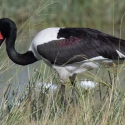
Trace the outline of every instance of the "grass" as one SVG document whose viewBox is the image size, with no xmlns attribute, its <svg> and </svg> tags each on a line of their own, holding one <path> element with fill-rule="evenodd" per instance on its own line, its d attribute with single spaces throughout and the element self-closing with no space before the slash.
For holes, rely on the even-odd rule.
<svg viewBox="0 0 125 125">
<path fill-rule="evenodd" d="M 25 67 L 18 66 L 10 61 L 6 55 L 5 44 L 0 51 L 0 74 L 1 88 L 5 89 L 5 85 L 10 84 L 13 91 L 10 92 L 9 95 L 13 94 L 10 99 L 11 106 L 12 106 L 8 112 L 6 106 L 7 103 L 4 97 L 4 92 L 1 93 L 2 102 L 1 107 L 1 119 L 0 124 L 15 125 L 26 125 L 30 124 L 37 125 L 54 125 L 58 124 L 65 125 L 82 125 L 80 124 L 89 125 L 124 125 L 125 121 L 124 119 L 125 115 L 125 95 L 124 91 L 125 87 L 124 70 L 123 71 L 124 65 L 118 66 L 115 63 L 112 68 L 101 66 L 99 70 L 94 71 L 90 71 L 85 73 L 77 77 L 76 82 L 76 89 L 78 100 L 76 106 L 69 102 L 72 100 L 71 92 L 72 86 L 69 84 L 67 84 L 66 89 L 66 95 L 68 102 L 67 106 L 65 107 L 61 104 L 59 87 L 55 92 L 50 92 L 42 87 L 40 91 L 36 92 L 35 88 L 35 84 L 42 81 L 55 83 L 59 85 L 59 80 L 57 74 L 49 68 L 43 63 L 39 62 L 35 64 Z M 8 17 L 12 19 L 16 22 L 18 29 L 18 38 L 16 43 L 16 48 L 20 53 L 26 51 L 33 38 L 38 31 L 47 27 L 55 26 L 82 27 L 87 27 L 94 28 L 119 37 L 123 39 L 124 29 L 124 24 L 125 2 L 122 0 L 114 0 L 110 1 L 108 0 L 102 1 L 98 0 L 94 0 L 91 2 L 87 0 L 81 0 L 77 1 L 69 0 L 57 1 L 47 0 L 38 0 L 34 1 L 30 0 L 15 1 L 9 0 L 10 1 L 0 0 L 0 17 Z M 84 74 L 84 78 L 90 79 L 100 84 L 93 89 L 88 90 L 81 88 L 79 84 L 80 79 L 83 78 Z M 16 93 L 21 89 L 18 84 L 21 84 L 24 83 L 24 88 L 28 89 L 28 93 L 25 99 L 21 102 L 20 106 L 14 105 L 14 103 L 21 97 Z M 21 79 L 20 82 L 19 78 L 24 71 L 27 76 L 27 82 L 31 84 L 26 88 L 26 84 L 25 80 Z M 26 94 L 22 90 L 22 96 Z"/>
<path fill-rule="evenodd" d="M 72 97 L 70 92 L 71 88 L 70 84 L 66 86 L 66 95 L 68 99 L 68 103 L 66 107 L 63 106 L 60 102 L 60 95 L 58 89 L 56 91 L 52 92 L 48 92 L 48 90 L 47 89 L 45 94 L 43 89 L 42 87 L 40 92 L 35 92 L 34 86 L 31 85 L 33 85 L 39 81 L 42 78 L 38 76 L 44 75 L 39 72 L 35 72 L 35 74 L 31 80 L 31 81 L 30 85 L 32 86 L 29 93 L 27 97 L 23 101 L 19 107 L 15 106 L 4 118 L 1 123 L 6 124 L 15 124 L 13 125 L 20 124 L 27 124 L 36 124 L 40 125 L 42 122 L 42 125 L 50 124 L 54 125 L 59 124 L 64 125 L 68 125 L 72 124 L 74 125 L 79 124 L 83 124 L 87 125 L 89 124 L 96 125 L 100 124 L 104 125 L 108 124 L 112 125 L 117 124 L 121 125 L 124 124 L 124 119 L 125 107 L 124 109 L 125 101 L 125 94 L 123 90 L 122 92 L 120 88 L 121 84 L 120 81 L 116 80 L 118 76 L 119 77 L 120 73 L 117 77 L 112 70 L 113 69 L 109 69 L 109 73 L 111 77 L 109 81 L 107 82 L 106 82 L 102 80 L 104 78 L 100 78 L 96 77 L 100 80 L 97 80 L 100 85 L 95 88 L 91 90 L 86 90 L 80 87 L 78 83 L 78 81 L 76 81 L 76 88 L 75 88 L 78 93 L 78 101 L 76 105 L 74 105 L 70 102 Z M 49 82 L 49 78 L 51 81 L 50 75 L 47 75 L 47 78 L 44 80 Z M 46 70 L 45 66 L 44 68 L 43 66 L 42 71 L 42 72 Z M 124 91 L 125 86 L 123 84 L 122 87 Z M 90 74 L 86 72 L 86 75 L 90 76 Z M 109 84 L 109 86 L 107 86 L 103 83 Z M 93 78 L 93 80 L 96 80 L 94 77 Z"/>
</svg>

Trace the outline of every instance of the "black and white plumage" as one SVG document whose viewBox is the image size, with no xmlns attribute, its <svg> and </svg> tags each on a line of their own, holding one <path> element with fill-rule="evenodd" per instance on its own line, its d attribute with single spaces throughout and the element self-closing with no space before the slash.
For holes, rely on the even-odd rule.
<svg viewBox="0 0 125 125">
<path fill-rule="evenodd" d="M 58 72 L 60 79 L 62 82 L 66 82 L 68 77 L 71 77 L 78 73 L 85 72 L 85 71 L 97 68 L 104 63 L 112 64 L 113 62 L 117 62 L 118 58 L 119 59 L 121 63 L 125 58 L 125 40 L 120 39 L 93 29 L 85 28 L 49 28 L 43 30 L 36 35 L 31 44 L 29 49 L 26 53 L 22 54 L 17 53 L 14 47 L 15 43 L 17 30 L 16 27 L 15 23 L 9 19 L 5 18 L 1 18 L 3 19 L 0 19 L 0 46 L 3 42 L 5 38 L 6 40 L 6 48 L 8 55 L 12 61 L 20 65 L 27 65 L 35 62 L 41 59 L 47 64 Z"/>
</svg>

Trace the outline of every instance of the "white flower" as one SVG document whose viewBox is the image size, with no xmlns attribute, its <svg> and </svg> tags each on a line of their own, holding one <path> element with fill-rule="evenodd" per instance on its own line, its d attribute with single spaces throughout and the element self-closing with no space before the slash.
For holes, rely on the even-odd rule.
<svg viewBox="0 0 125 125">
<path fill-rule="evenodd" d="M 57 89 L 57 85 L 50 83 L 44 83 L 40 82 L 38 83 L 37 83 L 35 88 L 37 92 L 38 91 L 41 91 L 41 87 L 46 90 L 49 89 L 49 91 L 55 91 Z"/>
<path fill-rule="evenodd" d="M 80 86 L 86 89 L 91 89 L 95 87 L 98 83 L 96 82 L 90 81 L 92 80 L 85 80 L 87 79 L 84 80 L 80 82 Z"/>
</svg>

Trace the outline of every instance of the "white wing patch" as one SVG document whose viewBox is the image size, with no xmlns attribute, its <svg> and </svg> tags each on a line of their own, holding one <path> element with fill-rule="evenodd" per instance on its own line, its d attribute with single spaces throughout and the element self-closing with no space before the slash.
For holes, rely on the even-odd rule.
<svg viewBox="0 0 125 125">
<path fill-rule="evenodd" d="M 125 55 L 123 54 L 117 50 L 116 51 L 118 54 L 120 58 L 125 58 Z"/>
<path fill-rule="evenodd" d="M 36 35 L 33 40 L 30 46 L 29 51 L 32 51 L 37 59 L 41 59 L 41 57 L 37 50 L 37 46 L 51 41 L 53 40 L 57 40 L 58 38 L 57 38 L 58 34 L 58 33 L 60 29 L 59 27 L 54 27 L 52 28 L 48 28 L 43 30 Z M 60 39 L 65 39 L 63 38 L 59 38 Z"/>
</svg>

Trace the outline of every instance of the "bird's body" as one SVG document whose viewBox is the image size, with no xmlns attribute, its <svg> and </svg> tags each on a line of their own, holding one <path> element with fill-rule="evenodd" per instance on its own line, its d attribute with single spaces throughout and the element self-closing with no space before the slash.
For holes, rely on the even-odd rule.
<svg viewBox="0 0 125 125">
<path fill-rule="evenodd" d="M 68 78 L 69 77 L 73 76 L 75 74 L 81 73 L 86 71 L 89 70 L 95 69 L 100 67 L 100 65 L 107 64 L 110 66 L 113 62 L 117 63 L 118 58 L 120 58 L 120 62 L 122 62 L 125 56 L 124 57 L 125 52 L 122 47 L 122 49 L 124 53 L 123 55 L 119 50 L 118 46 L 120 42 L 119 39 L 113 37 L 96 30 L 91 29 L 87 28 L 64 28 L 55 27 L 51 28 L 48 28 L 43 30 L 37 34 L 33 40 L 29 49 L 29 51 L 32 51 L 37 59 L 39 60 L 41 59 L 47 64 L 51 67 L 56 70 L 59 75 L 60 79 L 62 82 L 66 82 Z M 116 41 L 111 41 L 109 40 L 113 38 L 115 38 L 112 40 L 117 40 L 117 43 L 112 43 Z M 107 37 L 111 37 L 110 39 Z M 123 39 L 122 42 L 123 44 Z M 125 46 L 125 41 L 124 44 Z"/>
<path fill-rule="evenodd" d="M 7 18 L 2 18 L 4 19 L 0 19 L 0 43 L 1 45 L 4 40 L 6 37 L 6 48 L 8 55 L 12 61 L 20 65 L 26 65 L 31 64 L 37 61 L 42 59 L 45 63 L 58 72 L 60 79 L 62 82 L 66 82 L 67 78 L 71 77 L 75 74 L 87 71 L 88 70 L 94 69 L 105 63 L 112 65 L 113 62 L 122 62 L 125 58 L 125 40 L 123 40 L 101 32 L 97 30 L 86 28 L 62 28 L 56 27 L 52 28 L 48 28 L 38 33 L 34 38 L 30 46 L 28 51 L 26 53 L 22 54 L 17 53 L 14 47 L 15 42 L 16 38 L 16 32 L 17 32 L 15 23 Z"/>
</svg>

